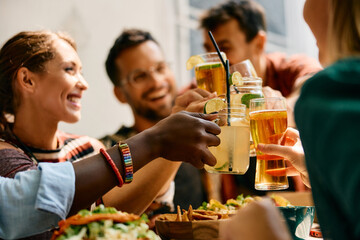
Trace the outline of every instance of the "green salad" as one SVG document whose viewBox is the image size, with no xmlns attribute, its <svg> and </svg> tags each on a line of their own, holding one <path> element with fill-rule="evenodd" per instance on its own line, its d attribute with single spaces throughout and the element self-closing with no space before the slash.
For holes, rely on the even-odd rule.
<svg viewBox="0 0 360 240">
<path fill-rule="evenodd" d="M 79 211 L 78 214 L 65 220 L 59 222 L 60 230 L 55 232 L 51 240 L 95 240 L 119 239 L 130 240 L 136 239 L 159 240 L 161 239 L 147 226 L 148 219 L 146 215 L 139 216 L 118 211 L 115 208 L 107 207 L 100 205 L 92 211 L 84 210 Z"/>
</svg>

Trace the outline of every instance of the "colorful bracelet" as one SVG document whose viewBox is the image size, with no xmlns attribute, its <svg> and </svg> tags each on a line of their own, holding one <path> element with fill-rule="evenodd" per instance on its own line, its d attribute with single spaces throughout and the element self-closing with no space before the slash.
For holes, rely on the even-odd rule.
<svg viewBox="0 0 360 240">
<path fill-rule="evenodd" d="M 132 159 L 129 146 L 127 145 L 129 144 L 119 142 L 119 145 L 118 143 L 119 150 L 122 154 L 124 161 L 125 179 L 125 183 L 131 183 L 133 179 L 133 166 Z"/>
<path fill-rule="evenodd" d="M 101 155 L 102 154 L 109 164 L 114 172 L 117 178 L 119 183 L 118 186 L 118 187 L 122 187 L 122 186 L 124 183 L 123 179 L 119 171 L 114 162 L 111 158 L 109 154 L 102 148 L 100 150 Z"/>
</svg>

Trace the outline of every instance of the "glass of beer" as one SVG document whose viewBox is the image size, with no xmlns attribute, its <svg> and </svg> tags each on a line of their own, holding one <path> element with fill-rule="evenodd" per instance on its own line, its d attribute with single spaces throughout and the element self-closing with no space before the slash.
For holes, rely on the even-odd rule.
<svg viewBox="0 0 360 240">
<path fill-rule="evenodd" d="M 250 125 L 252 137 L 256 148 L 259 143 L 268 144 L 281 144 L 283 135 L 287 127 L 287 119 L 286 102 L 285 98 L 259 98 L 250 100 Z M 256 151 L 257 162 L 256 166 L 255 185 L 255 189 L 260 190 L 279 190 L 288 188 L 288 182 L 286 174 L 286 168 L 284 159 L 282 157 L 274 155 L 264 154 L 260 151 Z"/>
<path fill-rule="evenodd" d="M 217 53 L 215 51 L 210 53 L 202 54 L 196 56 L 200 59 L 202 59 L 201 63 L 197 64 L 195 67 L 195 77 L 197 82 L 197 86 L 202 89 L 204 89 L 210 92 L 217 92 L 217 96 L 225 96 L 226 92 L 226 75 L 225 70 Z M 225 53 L 221 52 L 222 56 L 225 61 L 226 58 Z"/>
<path fill-rule="evenodd" d="M 224 109 L 219 111 L 218 118 L 214 121 L 221 127 L 221 132 L 218 136 L 221 141 L 220 145 L 213 147 L 209 147 L 210 152 L 214 155 L 217 160 L 217 164 L 213 167 L 206 165 L 205 166 L 206 171 L 213 173 L 240 174 L 245 174 L 249 166 L 249 150 L 250 128 L 248 123 L 245 118 L 245 112 L 246 106 L 240 103 L 239 105 Z"/>
</svg>

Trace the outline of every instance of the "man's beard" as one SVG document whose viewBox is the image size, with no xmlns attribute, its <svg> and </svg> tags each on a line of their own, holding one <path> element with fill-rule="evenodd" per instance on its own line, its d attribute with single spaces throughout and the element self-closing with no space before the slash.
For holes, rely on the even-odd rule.
<svg viewBox="0 0 360 240">
<path fill-rule="evenodd" d="M 143 117 L 153 122 L 157 122 L 167 117 L 171 114 L 171 107 L 169 110 L 165 110 L 165 108 L 169 108 L 167 106 L 163 106 L 161 110 L 156 110 L 142 107 L 138 105 L 134 107 L 134 110 L 138 115 Z"/>
<path fill-rule="evenodd" d="M 137 103 L 132 100 L 131 96 L 127 96 L 128 103 L 136 114 L 152 122 L 157 122 L 169 116 L 170 115 L 175 102 L 175 96 L 173 96 L 170 106 L 167 104 L 162 105 L 164 106 L 160 106 L 156 109 L 152 109 L 139 103 Z"/>
</svg>

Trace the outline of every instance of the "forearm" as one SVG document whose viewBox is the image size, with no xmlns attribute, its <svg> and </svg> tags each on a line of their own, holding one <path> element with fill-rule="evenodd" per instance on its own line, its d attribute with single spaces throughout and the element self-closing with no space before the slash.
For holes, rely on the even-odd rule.
<svg viewBox="0 0 360 240">
<path fill-rule="evenodd" d="M 126 140 L 131 152 L 133 163 L 134 173 L 157 157 L 163 157 L 175 162 L 184 161 L 190 162 L 196 167 L 200 168 L 205 164 L 214 165 L 216 161 L 214 157 L 208 149 L 208 146 L 215 146 L 219 144 L 220 140 L 216 135 L 220 133 L 220 128 L 214 123 L 210 121 L 214 119 L 217 115 L 204 115 L 185 112 L 174 114 L 162 120 L 154 126 Z M 89 206 L 92 202 L 96 201 L 98 197 L 102 196 L 117 184 L 117 180 L 110 166 L 106 162 L 102 156 L 98 154 L 88 159 L 75 163 L 74 166 L 76 174 L 76 193 L 74 203 L 72 210 L 76 210 L 85 206 Z M 172 178 L 180 164 L 162 160 L 160 162 L 156 162 L 133 177 L 141 180 L 142 184 L 133 183 L 116 190 L 123 194 L 121 198 L 128 202 L 125 204 L 119 201 L 117 204 L 128 211 L 133 212 L 142 212 L 161 190 L 162 186 Z M 118 168 L 122 176 L 124 176 L 124 171 L 123 162 L 120 157 L 120 152 L 117 145 L 107 150 Z M 126 192 L 126 188 L 132 189 Z M 106 197 L 104 201 L 109 201 Z"/>
<path fill-rule="evenodd" d="M 76 190 L 73 204 L 71 210 L 70 215 L 77 213 L 81 209 L 89 207 L 93 203 L 112 188 L 118 184 L 116 177 L 112 169 L 105 159 L 100 153 L 96 155 L 83 160 L 74 162 L 73 165 L 74 167 L 76 180 L 75 185 L 75 190 Z M 120 154 L 118 149 L 114 147 L 107 150 L 113 160 L 115 164 L 118 168 L 122 176 L 124 175 Z"/>
<path fill-rule="evenodd" d="M 180 165 L 180 162 L 171 162 L 164 159 L 160 158 L 153 161 L 134 174 L 134 179 L 131 184 L 125 185 L 121 188 L 115 188 L 105 195 L 103 198 L 105 205 L 112 206 L 120 210 L 139 214 L 143 213 L 146 209 L 157 196 L 164 193 L 168 188 L 176 173 Z"/>
<path fill-rule="evenodd" d="M 74 166 L 76 178 L 76 192 L 73 205 L 71 210 L 71 214 L 75 213 L 80 209 L 89 207 L 93 203 L 100 197 L 104 195 L 118 184 L 118 181 L 112 169 L 105 159 L 100 153 L 85 160 L 74 162 Z M 134 173 L 137 171 L 153 159 L 156 154 L 154 149 L 152 147 L 148 138 L 151 138 L 148 133 L 144 131 L 144 132 L 126 140 L 126 142 L 129 146 L 133 161 L 133 169 Z M 117 145 L 107 150 L 123 178 L 124 180 L 125 178 L 123 161 Z M 122 192 L 123 190 L 125 193 L 128 186 L 124 185 L 120 188 L 115 187 L 116 191 Z M 137 189 L 132 187 L 132 195 L 136 194 Z M 146 185 L 149 182 L 142 182 Z M 134 179 L 139 174 L 135 174 Z M 136 195 L 140 195 L 138 191 Z"/>
<path fill-rule="evenodd" d="M 287 110 L 288 122 L 288 126 L 291 127 L 296 128 L 296 125 L 294 115 L 294 108 L 297 100 L 299 96 L 299 94 L 294 92 L 289 96 L 286 98 L 287 104 Z"/>
<path fill-rule="evenodd" d="M 72 214 L 77 212 L 80 209 L 88 207 L 102 196 L 106 205 L 119 207 L 128 205 L 133 209 L 131 201 L 135 201 L 132 196 L 138 196 L 148 189 L 148 183 L 152 181 L 151 177 L 146 176 L 146 181 L 141 180 L 143 175 L 149 175 L 155 178 L 156 174 L 151 171 L 148 173 L 147 169 L 152 169 L 151 167 L 147 167 L 139 173 L 134 173 L 155 158 L 156 154 L 152 146 L 150 139 L 154 142 L 154 136 L 145 131 L 125 141 L 129 146 L 133 162 L 134 179 L 139 178 L 139 180 L 135 180 L 134 188 L 132 187 L 124 184 L 121 188 L 115 187 L 119 183 L 112 169 L 101 154 L 98 154 L 85 160 L 79 161 L 74 163 L 74 167 L 76 176 L 76 192 L 73 205 L 71 211 Z M 125 178 L 123 160 L 122 160 L 118 146 L 115 146 L 106 150 L 108 152 L 118 169 L 124 180 Z M 151 198 L 150 200 L 148 196 L 144 198 L 141 205 L 141 209 L 148 207 L 146 203 L 151 202 L 158 192 L 159 194 L 159 189 L 156 193 L 150 192 Z M 113 187 L 116 194 L 110 198 L 105 194 L 112 189 Z M 171 166 L 173 164 L 166 162 L 167 166 Z M 109 202 L 109 199 L 113 199 L 113 198 L 117 200 Z M 160 167 L 158 163 L 155 167 Z M 166 177 L 171 177 L 169 173 Z M 140 190 L 144 187 L 144 191 Z M 143 184 L 143 186 L 138 185 Z"/>
</svg>

